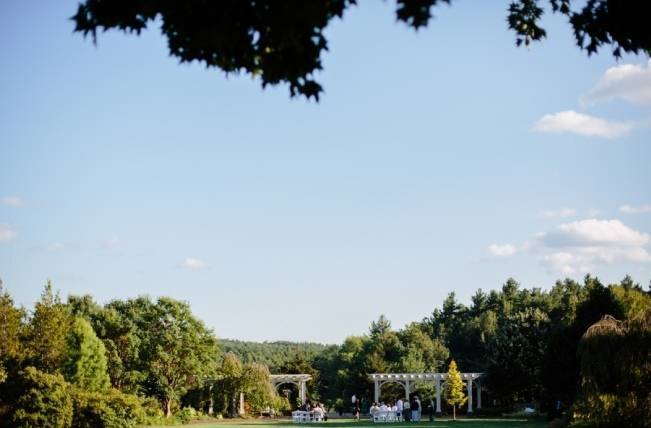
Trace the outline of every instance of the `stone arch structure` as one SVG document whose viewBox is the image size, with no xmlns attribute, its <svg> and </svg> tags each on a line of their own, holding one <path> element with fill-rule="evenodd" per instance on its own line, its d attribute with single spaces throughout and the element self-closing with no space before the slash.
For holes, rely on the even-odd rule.
<svg viewBox="0 0 651 428">
<path fill-rule="evenodd" d="M 447 373 L 373 373 L 368 376 L 374 383 L 375 390 L 374 401 L 379 403 L 381 387 L 388 383 L 397 383 L 403 386 L 405 390 L 405 397 L 408 401 L 413 385 L 417 382 L 431 382 L 435 384 L 436 394 L 436 412 L 441 414 L 441 394 L 445 383 L 448 377 Z M 468 402 L 468 413 L 473 413 L 473 383 L 477 382 L 477 409 L 481 409 L 481 378 L 484 373 L 461 373 L 461 377 L 466 383 Z"/>
<path fill-rule="evenodd" d="M 299 396 L 301 403 L 305 403 L 306 395 L 306 383 L 312 379 L 311 375 L 307 374 L 277 374 L 275 375 L 270 375 L 270 379 L 273 385 L 276 389 L 283 384 L 294 384 L 298 386 L 299 392 Z"/>
</svg>

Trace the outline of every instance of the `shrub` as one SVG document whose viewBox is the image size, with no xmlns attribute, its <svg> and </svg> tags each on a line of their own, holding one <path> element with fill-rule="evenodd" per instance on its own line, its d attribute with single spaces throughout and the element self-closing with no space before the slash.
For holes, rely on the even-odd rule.
<svg viewBox="0 0 651 428">
<path fill-rule="evenodd" d="M 22 392 L 17 401 L 13 417 L 14 427 L 39 427 L 66 428 L 71 426 L 73 409 L 71 393 L 71 387 L 61 375 L 55 375 L 44 373 L 33 367 L 28 367 L 18 375 Z"/>
<path fill-rule="evenodd" d="M 80 390 L 76 390 L 73 395 L 74 399 L 74 412 L 72 424 L 73 428 L 130 428 L 134 427 L 145 420 L 145 414 L 137 397 L 132 395 L 122 393 L 114 389 L 108 389 L 101 392 L 91 392 Z"/>
<path fill-rule="evenodd" d="M 151 397 L 146 397 L 141 400 L 141 406 L 143 410 L 145 418 L 154 419 L 159 419 L 164 418 L 164 414 L 161 408 L 160 401 L 155 398 Z"/>
<path fill-rule="evenodd" d="M 273 399 L 272 407 L 277 413 L 282 414 L 288 413 L 291 412 L 291 406 L 288 399 L 284 396 L 276 395 Z"/>
<path fill-rule="evenodd" d="M 190 422 L 198 417 L 198 414 L 194 408 L 190 407 L 185 407 L 179 411 L 174 415 L 175 419 L 176 419 L 183 424 L 185 424 L 190 423 Z"/>
</svg>

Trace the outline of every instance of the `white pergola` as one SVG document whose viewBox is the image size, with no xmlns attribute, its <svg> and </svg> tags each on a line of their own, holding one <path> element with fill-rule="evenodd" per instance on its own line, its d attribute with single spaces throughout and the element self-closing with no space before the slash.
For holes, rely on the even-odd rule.
<svg viewBox="0 0 651 428">
<path fill-rule="evenodd" d="M 301 403 L 305 403 L 306 393 L 306 383 L 312 379 L 311 375 L 307 374 L 278 374 L 274 375 L 270 375 L 270 379 L 275 388 L 283 384 L 294 384 L 298 386 L 299 390 L 299 395 Z"/>
<path fill-rule="evenodd" d="M 414 384 L 418 382 L 431 382 L 435 384 L 436 390 L 436 412 L 441 414 L 441 395 L 442 389 L 448 377 L 448 373 L 375 373 L 369 375 L 370 379 L 374 381 L 375 393 L 375 402 L 379 402 L 381 389 L 382 386 L 388 383 L 397 383 L 403 386 L 405 390 L 405 398 L 408 400 Z M 466 381 L 467 386 L 468 404 L 468 408 L 467 413 L 473 413 L 473 382 L 477 380 L 477 409 L 481 409 L 481 384 L 478 380 L 484 373 L 461 373 L 462 379 Z"/>
</svg>

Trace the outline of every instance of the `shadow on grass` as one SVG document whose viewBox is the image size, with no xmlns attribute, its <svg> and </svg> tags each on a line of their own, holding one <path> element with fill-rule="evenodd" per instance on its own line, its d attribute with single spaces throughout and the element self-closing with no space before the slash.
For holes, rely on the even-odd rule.
<svg viewBox="0 0 651 428">
<path fill-rule="evenodd" d="M 308 428 L 306 427 L 317 428 L 320 426 L 324 428 L 367 428 L 371 427 L 378 428 L 413 428 L 417 427 L 452 428 L 503 428 L 544 428 L 548 425 L 542 421 L 522 419 L 488 418 L 460 418 L 455 421 L 445 418 L 439 418 L 435 422 L 423 421 L 419 423 L 407 423 L 403 422 L 391 423 L 374 423 L 368 420 L 362 420 L 358 422 L 351 420 L 343 420 L 337 419 L 326 422 L 305 424 L 295 424 L 289 419 L 263 420 L 243 419 L 237 420 L 223 420 L 216 422 L 200 422 L 192 424 L 198 428 L 223 428 L 236 427 L 240 428 L 249 427 L 261 428 L 263 427 L 278 428 L 283 427 Z"/>
</svg>

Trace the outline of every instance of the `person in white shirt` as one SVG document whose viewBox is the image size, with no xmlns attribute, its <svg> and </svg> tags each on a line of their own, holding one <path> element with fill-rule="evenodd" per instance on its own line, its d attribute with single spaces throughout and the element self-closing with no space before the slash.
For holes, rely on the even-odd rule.
<svg viewBox="0 0 651 428">
<path fill-rule="evenodd" d="M 396 408 L 397 414 L 396 412 L 397 419 L 398 421 L 402 421 L 403 403 L 402 399 L 399 398 L 396 403 Z"/>
<path fill-rule="evenodd" d="M 380 411 L 385 411 L 385 412 L 389 410 L 389 409 L 385 403 L 381 403 L 380 407 L 379 408 Z"/>
<path fill-rule="evenodd" d="M 372 406 L 370 407 L 369 412 L 372 420 L 374 416 L 380 409 L 377 404 L 377 403 L 374 402 Z"/>
</svg>

